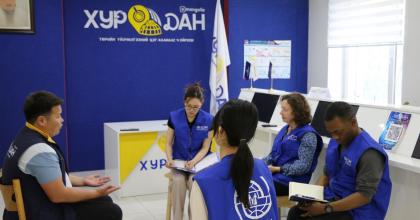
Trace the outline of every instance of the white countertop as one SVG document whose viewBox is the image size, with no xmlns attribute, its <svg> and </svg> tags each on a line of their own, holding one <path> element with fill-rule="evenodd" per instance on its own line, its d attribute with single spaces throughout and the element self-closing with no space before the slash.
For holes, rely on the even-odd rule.
<svg viewBox="0 0 420 220">
<path fill-rule="evenodd" d="M 420 174 L 420 159 L 413 158 L 405 155 L 398 154 L 394 152 L 390 151 L 385 151 L 388 155 L 389 161 L 389 165 L 395 167 L 413 172 L 418 173 Z M 260 122 L 257 128 L 260 131 L 266 132 L 271 134 L 275 137 L 280 130 L 284 125 L 285 124 L 279 125 L 276 126 L 278 127 L 262 127 L 261 124 L 264 124 Z M 328 137 L 322 136 L 322 137 L 324 144 L 324 148 L 327 148 L 330 138 Z"/>
<path fill-rule="evenodd" d="M 132 133 L 141 132 L 162 131 L 166 131 L 168 127 L 167 126 L 167 120 L 155 120 L 151 121 L 143 121 L 123 122 L 118 122 L 104 123 L 104 126 L 108 126 L 110 128 L 119 133 Z"/>
</svg>

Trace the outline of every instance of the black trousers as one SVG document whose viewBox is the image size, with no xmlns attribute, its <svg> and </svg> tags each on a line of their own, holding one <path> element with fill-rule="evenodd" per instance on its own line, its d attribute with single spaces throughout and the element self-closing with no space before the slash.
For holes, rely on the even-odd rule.
<svg viewBox="0 0 420 220">
<path fill-rule="evenodd" d="M 101 197 L 94 199 L 81 202 L 75 203 L 71 205 L 76 213 L 77 220 L 92 220 L 96 219 L 105 220 L 122 220 L 122 210 L 117 204 L 113 203 L 112 199 L 108 196 L 104 196 L 106 197 Z"/>
<path fill-rule="evenodd" d="M 298 206 L 295 206 L 291 208 L 288 214 L 287 220 L 333 220 L 351 220 L 353 219 L 350 213 L 348 212 L 335 212 L 318 216 L 312 217 L 300 217 L 301 215 L 305 213 L 306 212 L 298 208 Z"/>
<path fill-rule="evenodd" d="M 289 194 L 289 187 L 286 185 L 281 184 L 276 182 L 274 182 L 275 189 L 277 197 L 278 196 L 288 196 Z"/>
</svg>

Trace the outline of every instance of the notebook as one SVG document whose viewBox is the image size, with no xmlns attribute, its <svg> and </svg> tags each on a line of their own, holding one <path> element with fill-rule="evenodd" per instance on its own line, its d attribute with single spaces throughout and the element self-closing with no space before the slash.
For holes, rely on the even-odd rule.
<svg viewBox="0 0 420 220">
<path fill-rule="evenodd" d="M 217 153 L 213 153 L 211 154 L 210 154 L 205 157 L 199 162 L 191 169 L 188 169 L 185 167 L 186 161 L 182 160 L 174 160 L 174 163 L 172 167 L 176 169 L 192 173 L 196 173 L 220 161 L 219 160 Z"/>
<path fill-rule="evenodd" d="M 321 202 L 329 202 L 326 200 L 324 200 L 324 188 L 323 186 L 294 182 L 290 182 L 289 185 L 289 200 L 299 202 L 312 202 L 316 201 Z"/>
</svg>

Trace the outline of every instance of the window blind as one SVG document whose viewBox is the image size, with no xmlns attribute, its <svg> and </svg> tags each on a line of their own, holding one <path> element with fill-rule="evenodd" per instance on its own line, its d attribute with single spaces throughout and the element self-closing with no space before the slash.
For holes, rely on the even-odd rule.
<svg viewBox="0 0 420 220">
<path fill-rule="evenodd" d="M 328 23 L 328 47 L 335 47 L 369 45 L 399 44 L 403 43 L 404 23 L 404 10 L 405 4 L 404 0 L 329 0 Z"/>
</svg>

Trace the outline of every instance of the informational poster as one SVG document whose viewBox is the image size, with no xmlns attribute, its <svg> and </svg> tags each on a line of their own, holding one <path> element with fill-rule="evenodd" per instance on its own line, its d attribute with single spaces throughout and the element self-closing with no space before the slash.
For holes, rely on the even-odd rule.
<svg viewBox="0 0 420 220">
<path fill-rule="evenodd" d="M 396 146 L 403 135 L 408 126 L 411 116 L 412 115 L 408 113 L 396 112 L 392 111 L 389 117 L 385 127 L 379 139 L 379 144 L 388 150 L 391 150 Z"/>
<path fill-rule="evenodd" d="M 245 40 L 244 45 L 244 73 L 248 73 L 250 75 L 245 74 L 244 79 L 249 79 L 250 78 L 254 80 L 259 79 L 269 79 L 269 74 L 270 64 L 271 62 L 271 77 L 279 79 L 290 79 L 291 59 L 291 41 L 289 40 L 258 41 Z"/>
</svg>

